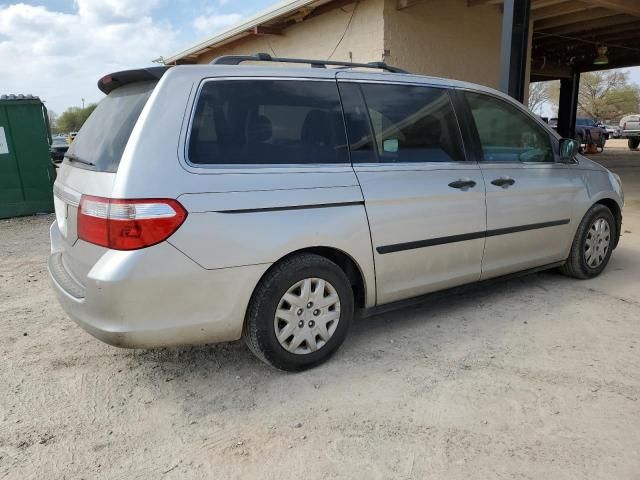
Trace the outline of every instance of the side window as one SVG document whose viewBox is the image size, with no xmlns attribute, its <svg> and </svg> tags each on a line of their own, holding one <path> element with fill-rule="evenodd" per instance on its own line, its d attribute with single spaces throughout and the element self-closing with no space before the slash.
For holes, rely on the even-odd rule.
<svg viewBox="0 0 640 480">
<path fill-rule="evenodd" d="M 362 90 L 375 136 L 375 143 L 380 161 L 385 163 L 426 162 L 456 162 L 465 161 L 462 139 L 448 92 L 444 89 L 418 86 L 403 85 L 361 84 Z"/>
<path fill-rule="evenodd" d="M 222 165 L 249 164 L 321 164 L 348 163 L 348 157 L 344 126 L 336 83 L 319 81 L 273 80 L 225 80 L 207 82 L 202 88 L 193 118 L 188 147 L 188 160 L 194 164 L 218 164 Z"/>
<path fill-rule="evenodd" d="M 483 152 L 484 161 L 491 162 L 554 162 L 554 156 L 550 136 L 548 132 L 525 114 L 506 102 L 486 95 L 466 92 L 465 95 L 467 99 L 476 125 Z"/>
<path fill-rule="evenodd" d="M 351 158 L 352 163 L 373 163 L 377 162 L 376 148 L 371 129 L 371 126 L 369 118 L 359 85 L 355 83 L 344 82 L 339 84 L 339 88 L 342 102 Z"/>
</svg>

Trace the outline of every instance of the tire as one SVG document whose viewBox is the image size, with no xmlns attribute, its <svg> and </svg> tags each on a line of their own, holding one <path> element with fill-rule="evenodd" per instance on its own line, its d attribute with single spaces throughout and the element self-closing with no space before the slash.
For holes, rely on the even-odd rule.
<svg viewBox="0 0 640 480">
<path fill-rule="evenodd" d="M 636 151 L 640 145 L 640 138 L 629 138 L 628 141 L 628 148 L 633 151 Z"/>
<path fill-rule="evenodd" d="M 354 312 L 354 295 L 348 278 L 340 267 L 324 257 L 313 254 L 300 254 L 285 259 L 271 269 L 260 282 L 253 294 L 246 316 L 243 336 L 250 350 L 262 361 L 276 368 L 287 371 L 301 371 L 321 364 L 333 355 L 341 345 L 346 337 Z M 336 294 L 339 302 L 325 308 L 324 304 L 330 301 Z M 317 280 L 324 280 L 326 285 L 320 298 L 318 291 L 321 284 Z M 313 307 L 312 299 L 322 304 L 321 310 Z M 305 296 L 304 285 L 310 285 L 310 296 Z M 283 342 L 279 342 L 276 331 L 279 327 Z M 284 299 L 285 294 L 296 302 L 289 303 Z M 326 319 L 337 317 L 336 325 Z M 276 317 L 277 312 L 285 317 Z M 305 338 L 301 344 L 299 338 Z M 321 323 L 323 318 L 326 323 Z"/>
<path fill-rule="evenodd" d="M 586 213 L 579 225 L 571 247 L 570 253 L 565 263 L 560 269 L 565 275 L 580 279 L 588 279 L 598 276 L 607 265 L 614 247 L 617 234 L 615 220 L 611 211 L 604 205 L 596 204 Z M 596 242 L 598 248 L 596 252 L 597 262 L 590 264 L 588 260 L 593 258 L 588 253 L 588 241 Z M 608 230 L 608 235 L 602 234 L 599 238 L 597 230 L 591 230 L 601 221 L 607 222 Z M 606 251 L 601 250 L 606 246 Z M 602 242 L 598 241 L 602 238 Z"/>
</svg>

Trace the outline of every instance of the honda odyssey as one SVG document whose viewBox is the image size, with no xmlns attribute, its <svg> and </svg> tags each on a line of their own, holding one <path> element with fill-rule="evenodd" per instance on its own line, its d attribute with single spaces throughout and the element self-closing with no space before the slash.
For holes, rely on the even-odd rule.
<svg viewBox="0 0 640 480">
<path fill-rule="evenodd" d="M 409 74 L 381 63 L 361 64 L 257 56 L 220 57 L 213 64 L 158 67 L 114 73 L 99 80 L 99 87 L 106 95 L 76 137 L 62 163 L 54 188 L 56 220 L 51 227 L 50 277 L 60 303 L 71 318 L 94 336 L 114 346 L 140 348 L 245 340 L 257 357 L 282 370 L 302 370 L 326 360 L 342 344 L 355 313 L 445 289 L 514 273 L 559 267 L 565 274 L 582 280 L 602 273 L 620 237 L 623 197 L 620 177 L 577 153 L 577 141 L 561 137 L 517 102 L 495 90 L 464 82 Z M 269 62 L 310 64 L 318 68 L 275 67 Z"/>
</svg>

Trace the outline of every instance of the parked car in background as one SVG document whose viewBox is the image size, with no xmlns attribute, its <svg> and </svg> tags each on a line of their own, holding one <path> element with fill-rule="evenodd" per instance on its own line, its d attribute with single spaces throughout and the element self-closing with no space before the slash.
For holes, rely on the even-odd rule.
<svg viewBox="0 0 640 480">
<path fill-rule="evenodd" d="M 239 340 L 242 336 L 251 350 L 263 361 L 284 370 L 303 370 L 327 360 L 342 344 L 356 311 L 372 314 L 376 308 L 448 288 L 514 273 L 560 267 L 565 274 L 580 279 L 596 277 L 606 266 L 620 236 L 623 196 L 620 177 L 578 153 L 577 141 L 560 137 L 519 102 L 494 89 L 455 80 L 408 75 L 378 62 L 370 65 L 332 62 L 348 69 L 239 66 L 240 61 L 288 61 L 261 56 L 222 57 L 211 65 L 159 67 L 109 74 L 98 83 L 106 95 L 84 125 L 61 166 L 54 188 L 56 217 L 50 229 L 49 274 L 58 299 L 71 318 L 97 338 L 120 347 L 145 348 Z M 357 71 L 355 67 L 386 69 L 389 73 Z M 305 60 L 312 65 L 324 64 L 323 60 Z"/>
<path fill-rule="evenodd" d="M 78 132 L 70 132 L 67 136 L 67 140 L 68 144 L 71 144 L 77 135 Z"/>
<path fill-rule="evenodd" d="M 599 127 L 596 121 L 592 119 L 583 117 L 581 118 L 577 118 L 576 122 L 575 139 L 579 141 L 583 145 L 595 145 L 603 150 L 606 142 L 605 130 L 603 128 Z"/>
<path fill-rule="evenodd" d="M 640 115 L 630 115 L 622 118 L 620 122 L 621 133 L 621 137 L 628 139 L 628 146 L 630 150 L 637 150 L 640 146 Z"/>
<path fill-rule="evenodd" d="M 50 153 L 52 161 L 57 164 L 63 161 L 64 155 L 68 152 L 69 145 L 65 137 L 61 136 L 52 137 L 52 141 L 50 145 Z"/>
<path fill-rule="evenodd" d="M 606 124 L 601 123 L 597 125 L 600 127 L 604 130 L 605 134 L 605 138 L 606 140 L 619 138 L 621 133 L 621 129 L 617 126 Z"/>
</svg>

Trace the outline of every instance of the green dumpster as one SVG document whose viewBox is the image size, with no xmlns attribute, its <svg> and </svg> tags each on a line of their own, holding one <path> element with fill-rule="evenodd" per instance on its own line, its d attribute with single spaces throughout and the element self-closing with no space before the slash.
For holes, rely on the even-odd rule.
<svg viewBox="0 0 640 480">
<path fill-rule="evenodd" d="M 38 97 L 19 95 L 1 95 L 0 100 L 0 218 L 5 218 L 53 211 L 52 185 L 55 177 L 55 171 L 52 165 L 49 152 L 50 134 L 46 108 Z"/>
</svg>

